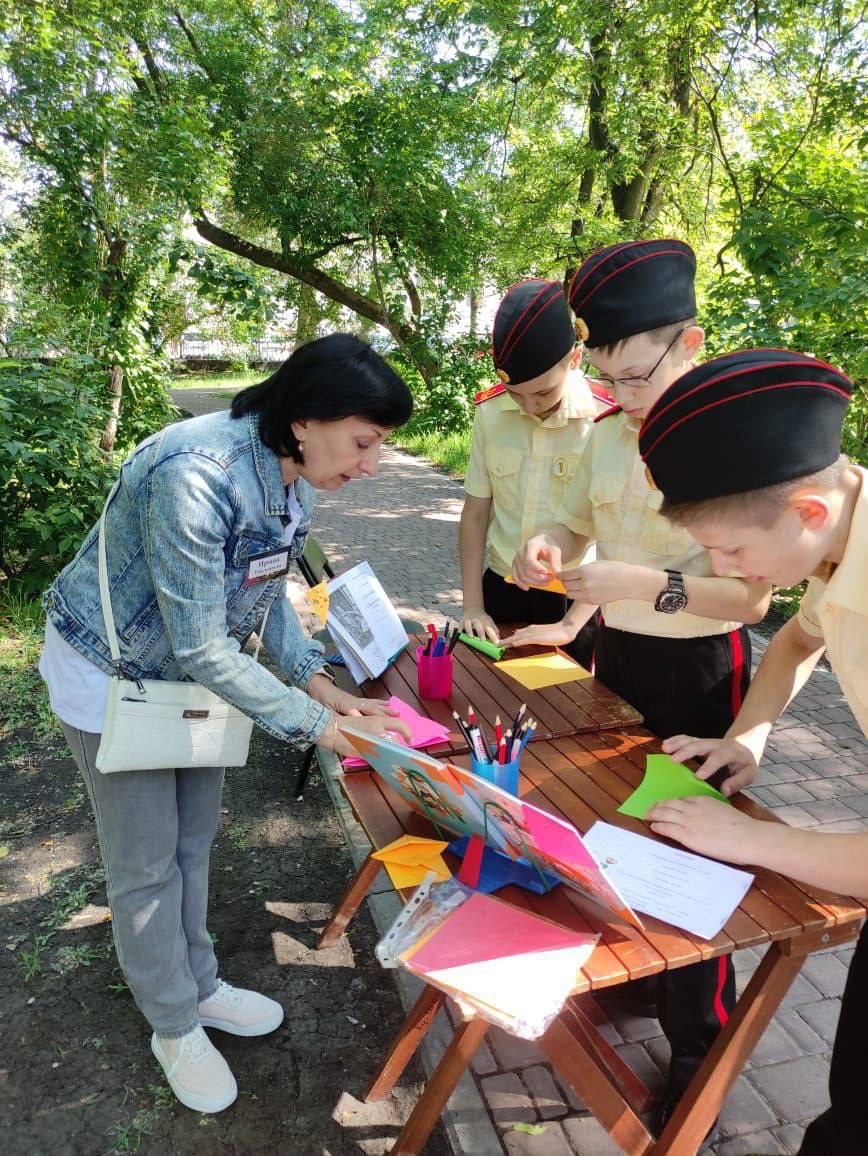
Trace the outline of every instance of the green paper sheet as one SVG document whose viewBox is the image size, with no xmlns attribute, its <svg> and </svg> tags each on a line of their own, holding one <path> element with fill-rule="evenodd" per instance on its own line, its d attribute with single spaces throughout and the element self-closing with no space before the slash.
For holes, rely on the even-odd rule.
<svg viewBox="0 0 868 1156">
<path fill-rule="evenodd" d="M 729 803 L 725 796 L 705 781 L 697 778 L 693 771 L 664 754 L 646 755 L 646 767 L 643 781 L 618 809 L 619 813 L 642 819 L 655 803 L 690 796 L 705 795 Z"/>
</svg>

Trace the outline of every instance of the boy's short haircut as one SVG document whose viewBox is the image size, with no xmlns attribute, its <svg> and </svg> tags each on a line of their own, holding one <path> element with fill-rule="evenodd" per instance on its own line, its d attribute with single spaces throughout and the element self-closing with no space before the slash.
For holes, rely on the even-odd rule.
<svg viewBox="0 0 868 1156">
<path fill-rule="evenodd" d="M 679 333 L 697 324 L 695 316 L 680 321 L 648 330 L 631 336 L 645 336 L 657 345 L 665 346 L 674 341 Z M 600 352 L 604 356 L 609 357 L 615 355 L 633 337 L 626 337 L 608 344 L 593 347 L 593 353 Z"/>
<path fill-rule="evenodd" d="M 660 511 L 668 520 L 686 529 L 698 522 L 718 521 L 769 528 L 773 525 L 795 494 L 806 489 L 824 493 L 838 487 L 849 462 L 847 456 L 842 454 L 836 462 L 821 470 L 805 476 L 754 490 L 695 501 L 671 502 L 664 498 Z"/>
</svg>

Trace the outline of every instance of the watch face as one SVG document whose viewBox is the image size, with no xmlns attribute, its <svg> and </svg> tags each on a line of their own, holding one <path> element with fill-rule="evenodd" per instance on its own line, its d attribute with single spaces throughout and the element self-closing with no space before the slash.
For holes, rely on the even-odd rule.
<svg viewBox="0 0 868 1156">
<path fill-rule="evenodd" d="M 655 609 L 664 613 L 675 613 L 681 611 L 686 607 L 688 599 L 686 593 L 675 590 L 667 589 L 660 594 L 655 603 Z"/>
</svg>

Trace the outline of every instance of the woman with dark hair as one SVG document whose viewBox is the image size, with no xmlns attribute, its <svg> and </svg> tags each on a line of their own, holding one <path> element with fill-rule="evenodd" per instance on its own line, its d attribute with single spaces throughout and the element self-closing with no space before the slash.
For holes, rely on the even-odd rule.
<svg viewBox="0 0 868 1156">
<path fill-rule="evenodd" d="M 340 731 L 343 719 L 373 734 L 410 733 L 383 705 L 336 689 L 319 644 L 306 638 L 286 593 L 285 574 L 303 549 L 317 489 L 336 490 L 352 479 L 375 476 L 383 439 L 411 415 L 412 399 L 406 384 L 368 344 L 339 333 L 301 346 L 269 379 L 237 394 L 230 409 L 170 426 L 141 443 L 124 463 L 106 507 L 104 529 L 109 588 L 123 671 L 130 680 L 193 680 L 225 699 L 270 734 L 302 749 L 314 743 L 346 755 L 353 750 Z M 180 1102 L 202 1112 L 218 1112 L 234 1101 L 238 1089 L 229 1067 L 202 1029 L 208 1025 L 243 1037 L 265 1034 L 281 1024 L 284 1009 L 274 1000 L 218 980 L 218 964 L 207 928 L 208 864 L 220 812 L 223 767 L 135 770 L 102 775 L 96 767 L 110 678 L 115 672 L 100 600 L 97 525 L 45 595 L 46 637 L 40 669 L 94 809 L 118 959 L 133 997 L 153 1029 L 151 1047 Z M 244 643 L 256 628 L 287 685 L 243 651 Z"/>
</svg>

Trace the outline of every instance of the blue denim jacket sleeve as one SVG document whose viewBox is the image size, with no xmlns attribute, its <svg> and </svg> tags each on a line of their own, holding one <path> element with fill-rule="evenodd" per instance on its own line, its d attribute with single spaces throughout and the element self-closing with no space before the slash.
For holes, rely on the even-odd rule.
<svg viewBox="0 0 868 1156">
<path fill-rule="evenodd" d="M 227 601 L 238 593 L 226 590 L 224 582 L 224 547 L 232 532 L 233 515 L 239 504 L 235 485 L 227 470 L 207 455 L 180 453 L 162 460 L 149 474 L 142 538 L 162 620 L 179 666 L 189 676 L 250 716 L 258 725 L 276 737 L 299 746 L 309 746 L 324 732 L 332 713 L 303 692 L 311 677 L 325 666 L 320 645 L 306 639 L 291 604 L 284 596 L 285 580 L 279 579 L 279 592 L 268 618 L 264 641 L 274 661 L 296 686 L 288 687 L 241 649 L 239 642 L 228 634 Z"/>
</svg>

